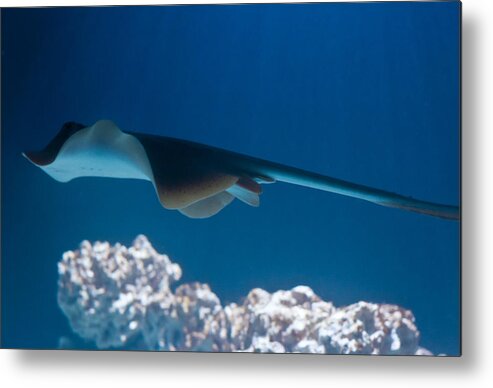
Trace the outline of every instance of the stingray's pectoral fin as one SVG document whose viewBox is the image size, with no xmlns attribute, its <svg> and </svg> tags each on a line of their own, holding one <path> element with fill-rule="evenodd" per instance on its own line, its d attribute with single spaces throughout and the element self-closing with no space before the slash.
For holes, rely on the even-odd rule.
<svg viewBox="0 0 493 388">
<path fill-rule="evenodd" d="M 233 201 L 235 197 L 226 191 L 237 183 L 239 178 L 233 175 L 217 172 L 196 164 L 188 164 L 186 169 L 179 168 L 155 169 L 155 178 L 154 182 L 157 194 L 161 203 L 165 208 L 178 210 L 183 214 L 191 218 L 207 218 L 216 214 Z"/>
<path fill-rule="evenodd" d="M 229 174 L 208 170 L 204 167 L 193 167 L 189 165 L 187 170 L 175 171 L 169 169 L 157 171 L 155 182 L 156 190 L 161 203 L 165 208 L 178 210 L 183 214 L 191 218 L 207 218 L 216 214 L 232 202 L 236 198 L 252 206 L 259 206 L 259 195 L 261 191 L 260 185 L 252 179 L 247 177 L 239 177 Z"/>
<path fill-rule="evenodd" d="M 176 170 L 169 169 L 161 170 L 154 174 L 155 179 L 154 182 L 157 194 L 162 205 L 168 209 L 184 209 L 200 201 L 210 198 L 227 190 L 238 181 L 238 177 L 231 175 L 207 170 L 203 168 L 196 168 L 190 165 L 189 168 Z"/>
<path fill-rule="evenodd" d="M 247 177 L 243 177 L 226 191 L 243 202 L 251 206 L 256 207 L 260 206 L 260 201 L 259 196 L 262 191 L 260 184 L 254 180 Z"/>
</svg>

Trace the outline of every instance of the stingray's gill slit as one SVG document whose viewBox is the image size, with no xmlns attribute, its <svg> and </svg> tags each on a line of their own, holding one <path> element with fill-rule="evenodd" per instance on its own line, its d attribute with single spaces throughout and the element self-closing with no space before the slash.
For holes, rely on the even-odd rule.
<svg viewBox="0 0 493 388">
<path fill-rule="evenodd" d="M 49 144 L 40 152 L 27 152 L 23 155 L 57 181 L 66 182 L 79 177 L 104 177 L 148 180 L 152 183 L 163 207 L 178 210 L 190 218 L 207 218 L 219 212 L 236 198 L 251 206 L 259 207 L 259 196 L 262 192 L 261 185 L 278 181 L 294 184 L 361 199 L 383 206 L 392 207 L 446 219 L 459 220 L 459 207 L 427 202 L 369 187 L 348 182 L 303 170 L 192 142 L 167 137 L 122 131 L 112 121 L 102 120 L 89 127 L 73 122 L 66 123 Z"/>
</svg>

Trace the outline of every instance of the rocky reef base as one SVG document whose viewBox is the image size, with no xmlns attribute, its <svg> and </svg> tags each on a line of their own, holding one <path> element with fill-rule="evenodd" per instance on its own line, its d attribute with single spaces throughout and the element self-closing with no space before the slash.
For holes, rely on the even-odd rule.
<svg viewBox="0 0 493 388">
<path fill-rule="evenodd" d="M 259 288 L 251 289 L 243 303 L 223 306 L 218 297 L 207 284 L 199 283 L 182 284 L 172 290 L 171 285 L 179 280 L 182 272 L 179 265 L 172 262 L 168 256 L 157 253 L 145 236 L 139 235 L 129 249 L 119 243 L 113 246 L 106 242 L 90 243 L 84 240 L 76 251 L 67 251 L 59 263 L 58 302 L 74 332 L 84 339 L 93 342 L 101 349 L 130 349 L 176 351 L 307 353 L 395 355 L 433 355 L 429 351 L 419 346 L 419 335 L 412 312 L 395 305 L 360 302 L 344 307 L 335 307 L 331 302 L 322 300 L 307 285 L 271 293 Z"/>
</svg>

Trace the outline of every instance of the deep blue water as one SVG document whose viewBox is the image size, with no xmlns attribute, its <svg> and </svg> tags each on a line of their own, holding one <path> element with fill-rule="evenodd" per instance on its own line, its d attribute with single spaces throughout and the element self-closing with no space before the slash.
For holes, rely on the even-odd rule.
<svg viewBox="0 0 493 388">
<path fill-rule="evenodd" d="M 67 120 L 90 124 L 101 118 L 113 119 L 123 130 L 152 133 L 188 139 L 427 200 L 455 205 L 459 203 L 459 31 L 460 3 L 454 2 L 434 3 L 376 3 L 96 8 L 5 9 L 2 15 L 2 347 L 55 348 L 61 336 L 72 336 L 67 320 L 57 305 L 57 263 L 64 251 L 76 248 L 82 239 L 129 243 L 140 233 L 146 234 L 157 249 L 182 265 L 184 282 L 196 280 L 209 284 L 224 303 L 238 300 L 255 286 L 271 291 L 306 284 L 322 297 L 342 306 L 362 300 L 397 304 L 413 310 L 422 335 L 421 344 L 435 353 L 459 354 L 460 301 L 459 223 L 382 207 L 342 196 L 279 183 L 265 187 L 258 210 L 236 201 L 212 219 L 194 220 L 162 208 L 148 182 L 83 178 L 66 184 L 58 183 L 26 161 L 20 152 L 43 147 Z"/>
</svg>

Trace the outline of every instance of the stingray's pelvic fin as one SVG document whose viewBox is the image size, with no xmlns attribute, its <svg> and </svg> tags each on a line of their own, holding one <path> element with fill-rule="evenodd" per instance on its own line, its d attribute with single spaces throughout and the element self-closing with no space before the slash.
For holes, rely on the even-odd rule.
<svg viewBox="0 0 493 388">
<path fill-rule="evenodd" d="M 101 177 L 148 180 L 153 184 L 161 204 L 167 209 L 175 209 L 192 218 L 207 218 L 219 212 L 236 198 L 247 204 L 255 207 L 259 206 L 259 196 L 262 192 L 260 184 L 272 183 L 279 181 L 317 189 L 361 199 L 378 204 L 447 219 L 459 220 L 459 207 L 431 203 L 356 184 L 267 161 L 196 143 L 172 138 L 122 131 L 110 120 L 102 120 L 89 127 L 72 122 L 66 123 L 55 137 L 41 152 L 24 152 L 24 156 L 56 180 L 66 182 L 79 177 Z"/>
<path fill-rule="evenodd" d="M 227 192 L 223 191 L 219 193 L 207 198 L 200 200 L 185 207 L 178 209 L 181 213 L 191 218 L 207 218 L 212 216 L 216 214 L 234 200 L 234 196 Z"/>
</svg>

